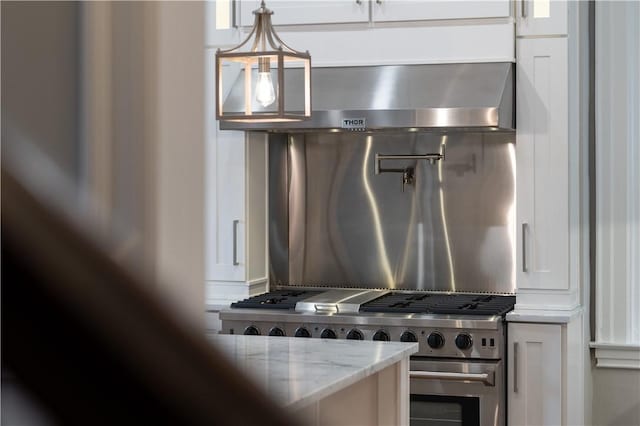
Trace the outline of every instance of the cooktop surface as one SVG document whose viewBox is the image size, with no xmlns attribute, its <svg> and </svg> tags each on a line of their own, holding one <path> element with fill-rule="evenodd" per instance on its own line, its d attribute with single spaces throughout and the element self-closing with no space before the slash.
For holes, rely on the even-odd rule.
<svg viewBox="0 0 640 426">
<path fill-rule="evenodd" d="M 503 315 L 512 310 L 515 304 L 515 296 L 491 295 L 456 294 L 413 293 L 391 292 L 367 303 L 360 307 L 360 312 L 385 312 L 439 314 L 478 315 Z"/>
<path fill-rule="evenodd" d="M 271 309 L 294 309 L 297 302 L 322 293 L 323 291 L 296 289 L 284 289 L 282 290 L 277 290 L 248 298 L 231 304 L 231 308 Z"/>
<path fill-rule="evenodd" d="M 515 304 L 515 296 L 505 295 L 449 294 L 415 292 L 392 292 L 376 290 L 369 290 L 370 297 L 353 306 L 352 312 L 389 313 L 408 313 L 464 315 L 477 315 L 492 316 L 503 315 L 512 310 Z M 322 308 L 332 304 L 321 298 L 326 295 L 337 304 L 344 302 L 344 297 L 339 297 L 343 292 L 345 296 L 350 295 L 349 290 L 280 289 L 232 303 L 230 308 L 269 309 L 293 310 L 300 306 L 319 300 Z M 344 311 L 339 306 L 337 311 Z"/>
</svg>

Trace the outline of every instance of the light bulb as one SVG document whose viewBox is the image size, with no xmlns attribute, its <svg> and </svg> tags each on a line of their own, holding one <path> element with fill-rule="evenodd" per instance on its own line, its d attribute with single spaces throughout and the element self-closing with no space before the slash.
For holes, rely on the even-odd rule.
<svg viewBox="0 0 640 426">
<path fill-rule="evenodd" d="M 270 62 L 269 58 L 259 58 L 258 78 L 255 91 L 256 95 L 255 97 L 257 102 L 264 107 L 271 105 L 275 101 L 276 97 L 270 71 Z"/>
<path fill-rule="evenodd" d="M 258 80 L 256 86 L 256 99 L 264 108 L 270 105 L 274 102 L 276 98 L 271 76 L 270 72 L 258 72 Z"/>
</svg>

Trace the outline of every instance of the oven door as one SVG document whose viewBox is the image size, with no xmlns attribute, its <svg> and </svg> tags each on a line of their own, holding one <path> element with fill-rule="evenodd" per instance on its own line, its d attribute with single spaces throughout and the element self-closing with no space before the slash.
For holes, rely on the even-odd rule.
<svg viewBox="0 0 640 426">
<path fill-rule="evenodd" d="M 505 422 L 505 404 L 503 363 L 499 361 L 443 360 L 412 358 L 410 364 L 410 426 L 503 426 Z"/>
</svg>

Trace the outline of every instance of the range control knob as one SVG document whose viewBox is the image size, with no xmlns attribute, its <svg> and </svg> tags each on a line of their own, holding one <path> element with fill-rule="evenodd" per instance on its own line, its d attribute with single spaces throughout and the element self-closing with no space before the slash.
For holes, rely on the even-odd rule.
<svg viewBox="0 0 640 426">
<path fill-rule="evenodd" d="M 417 338 L 415 334 L 413 332 L 409 331 L 404 331 L 406 332 L 403 332 L 400 338 L 400 341 L 403 342 L 417 342 Z"/>
<path fill-rule="evenodd" d="M 320 337 L 324 339 L 336 339 L 337 337 L 336 333 L 333 330 L 329 329 L 324 329 L 322 332 Z"/>
<path fill-rule="evenodd" d="M 374 335 L 372 339 L 372 340 L 377 341 L 390 341 L 390 337 L 388 333 L 382 330 L 378 330 Z"/>
<path fill-rule="evenodd" d="M 273 327 L 269 332 L 269 336 L 285 336 L 285 334 L 283 330 L 281 328 L 277 327 Z"/>
<path fill-rule="evenodd" d="M 363 333 L 356 329 L 353 329 L 349 331 L 346 337 L 347 339 L 354 340 L 363 340 L 364 338 Z"/>
<path fill-rule="evenodd" d="M 260 335 L 260 332 L 258 328 L 254 326 L 248 326 L 244 331 L 244 335 Z"/>
<path fill-rule="evenodd" d="M 305 328 L 303 327 L 299 327 L 295 332 L 295 337 L 299 337 L 310 338 L 311 336 L 310 332 Z"/>
<path fill-rule="evenodd" d="M 472 339 L 470 335 L 465 333 L 461 333 L 456 337 L 455 342 L 456 346 L 461 350 L 466 350 L 472 347 Z"/>
<path fill-rule="evenodd" d="M 444 345 L 445 341 L 445 340 L 442 334 L 438 332 L 431 332 L 427 338 L 427 342 L 428 346 L 434 349 L 438 349 L 442 347 Z"/>
</svg>

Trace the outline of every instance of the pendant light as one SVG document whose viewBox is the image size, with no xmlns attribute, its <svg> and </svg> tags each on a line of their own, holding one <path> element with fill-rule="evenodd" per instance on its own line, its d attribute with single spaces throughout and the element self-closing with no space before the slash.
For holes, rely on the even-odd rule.
<svg viewBox="0 0 640 426">
<path fill-rule="evenodd" d="M 309 52 L 299 52 L 289 47 L 278 37 L 271 23 L 272 10 L 267 9 L 263 0 L 260 7 L 252 12 L 255 16 L 254 25 L 248 37 L 236 47 L 228 50 L 218 50 L 216 54 L 216 118 L 222 121 L 269 122 L 298 121 L 311 118 L 311 58 Z M 231 88 L 225 102 L 225 89 Z"/>
</svg>

